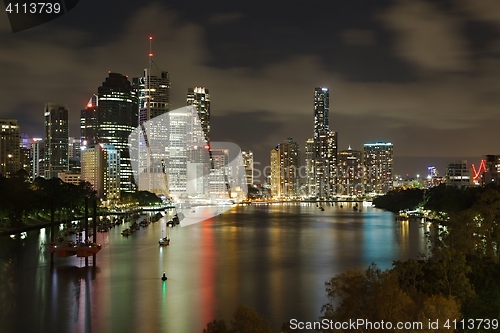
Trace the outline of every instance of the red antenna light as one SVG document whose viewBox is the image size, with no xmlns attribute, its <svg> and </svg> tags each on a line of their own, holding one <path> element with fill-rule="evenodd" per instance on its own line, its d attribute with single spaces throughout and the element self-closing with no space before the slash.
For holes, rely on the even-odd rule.
<svg viewBox="0 0 500 333">
<path fill-rule="evenodd" d="M 149 57 L 152 57 L 153 55 L 153 53 L 149 53 Z"/>
<path fill-rule="evenodd" d="M 149 40 L 152 40 L 154 38 L 151 36 L 149 36 Z"/>
</svg>

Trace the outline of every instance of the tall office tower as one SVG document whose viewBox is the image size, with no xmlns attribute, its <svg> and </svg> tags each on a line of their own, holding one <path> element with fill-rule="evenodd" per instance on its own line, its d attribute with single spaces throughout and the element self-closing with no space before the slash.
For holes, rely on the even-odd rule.
<svg viewBox="0 0 500 333">
<path fill-rule="evenodd" d="M 329 131 L 329 89 L 322 87 L 316 87 L 314 93 L 314 115 L 315 119 L 314 130 L 314 138 L 316 139 L 321 131 Z"/>
<path fill-rule="evenodd" d="M 337 145 L 338 137 L 337 132 L 327 130 L 329 131 L 318 131 L 314 144 L 315 153 L 314 166 L 314 177 L 316 196 L 320 199 L 327 199 L 332 197 L 336 194 L 337 174 Z"/>
<path fill-rule="evenodd" d="M 31 147 L 31 170 L 30 177 L 31 181 L 39 177 L 44 177 L 45 155 L 45 144 L 42 138 L 34 138 Z"/>
<path fill-rule="evenodd" d="M 364 174 L 365 191 L 369 193 L 385 193 L 392 189 L 393 181 L 393 143 L 376 142 L 378 143 L 370 143 L 364 144 L 363 156 Z"/>
<path fill-rule="evenodd" d="M 131 191 L 134 189 L 133 185 L 133 177 L 130 156 L 128 138 L 130 134 L 138 125 L 138 102 L 137 95 L 127 77 L 117 73 L 109 73 L 109 75 L 98 89 L 97 107 L 98 121 L 98 142 L 107 145 L 113 145 L 120 153 L 120 187 L 122 191 Z"/>
<path fill-rule="evenodd" d="M 200 141 L 205 140 L 206 142 L 210 142 L 210 97 L 209 90 L 203 87 L 196 87 L 192 88 L 188 88 L 187 97 L 187 106 L 194 105 L 198 113 L 198 118 L 200 122 L 203 133 L 192 133 L 197 136 L 193 140 Z M 198 138 L 198 136 L 203 134 L 202 138 Z"/>
<path fill-rule="evenodd" d="M 98 143 L 98 131 L 99 127 L 98 122 L 98 98 L 95 93 L 89 100 L 87 104 L 85 109 L 81 110 L 80 126 L 81 136 L 81 145 L 83 146 L 92 145 Z"/>
<path fill-rule="evenodd" d="M 69 127 L 68 116 L 69 112 L 66 104 L 50 103 L 46 103 L 44 108 L 45 124 L 45 167 L 44 174 L 45 178 L 49 179 L 57 177 L 59 172 L 63 172 L 69 170 L 69 158 L 68 154 L 69 148 L 68 142 L 69 138 Z"/>
<path fill-rule="evenodd" d="M 254 182 L 254 166 L 253 168 L 254 163 L 254 159 L 253 152 L 251 151 L 242 151 L 241 153 L 243 160 L 243 165 L 245 170 L 245 174 L 246 184 L 251 186 Z"/>
<path fill-rule="evenodd" d="M 300 161 L 300 151 L 298 143 L 291 138 L 287 138 L 283 143 L 279 145 L 279 150 L 280 168 L 282 173 L 282 177 L 280 186 L 282 189 L 282 196 L 286 198 L 294 198 L 299 195 L 300 179 L 299 175 Z"/>
<path fill-rule="evenodd" d="M 119 173 L 120 163 L 120 154 L 113 145 L 95 144 L 93 145 L 83 146 L 82 153 L 82 161 L 81 180 L 89 182 L 97 193 L 98 197 L 107 201 L 108 206 L 120 198 L 120 177 Z"/>
<path fill-rule="evenodd" d="M 114 146 L 110 145 L 102 145 L 104 156 L 106 170 L 105 175 L 104 183 L 106 199 L 109 205 L 114 202 L 120 198 L 120 153 Z"/>
<path fill-rule="evenodd" d="M 132 161 L 133 165 L 139 165 L 134 170 L 140 170 L 134 177 L 138 185 L 140 190 L 146 190 L 158 194 L 162 194 L 168 196 L 164 188 L 162 179 L 165 179 L 165 162 L 161 155 L 165 151 L 163 147 L 168 141 L 168 133 L 169 129 L 165 128 L 166 122 L 151 120 L 164 114 L 170 110 L 170 81 L 168 72 L 158 69 L 153 61 L 153 55 L 151 51 L 151 47 L 152 37 L 149 37 L 150 42 L 149 63 L 148 68 L 145 68 L 141 77 L 133 78 L 132 85 L 137 94 L 139 103 L 139 116 L 138 123 L 142 130 L 137 132 L 138 137 L 131 140 L 132 157 L 137 158 L 137 161 Z"/>
<path fill-rule="evenodd" d="M 170 88 L 171 86 L 168 71 L 162 71 L 156 68 L 150 68 L 148 69 L 144 69 L 143 76 L 139 77 L 133 78 L 132 83 L 133 88 L 136 90 L 139 101 L 139 125 L 140 125 L 149 120 L 161 115 L 170 110 Z"/>
<path fill-rule="evenodd" d="M 228 191 L 228 178 L 231 172 L 228 167 L 229 161 L 229 150 L 221 148 L 219 149 L 212 149 L 212 161 L 213 167 L 210 171 L 209 181 L 210 195 L 213 199 L 220 198 L 229 198 L 230 193 Z"/>
<path fill-rule="evenodd" d="M 314 93 L 314 131 L 313 142 L 314 146 L 313 167 L 314 178 L 313 185 L 309 188 L 315 192 L 308 195 L 322 199 L 327 199 L 335 196 L 337 153 L 337 146 L 338 136 L 337 132 L 331 131 L 329 127 L 329 89 L 324 87 L 316 87 Z"/>
<path fill-rule="evenodd" d="M 462 161 L 452 162 L 447 164 L 446 177 L 446 185 L 459 187 L 460 188 L 463 186 L 470 186 L 473 184 L 473 180 L 471 176 L 471 172 L 470 167 L 467 163 L 467 160 L 460 160 Z"/>
<path fill-rule="evenodd" d="M 189 134 L 191 130 L 191 121 L 192 123 L 191 111 L 186 111 L 183 107 L 183 109 L 174 110 L 169 112 L 168 121 L 166 125 L 169 129 L 168 134 L 168 157 L 165 161 L 165 168 L 168 175 L 168 189 L 174 201 L 185 195 L 187 190 L 187 173 L 188 151 L 191 147 L 187 144 L 189 140 Z M 164 194 L 168 196 L 168 192 Z"/>
<path fill-rule="evenodd" d="M 316 195 L 316 191 L 314 175 L 315 149 L 314 141 L 313 137 L 306 140 L 305 149 L 305 156 L 306 178 L 306 194 L 311 197 Z"/>
<path fill-rule="evenodd" d="M 280 198 L 282 195 L 281 188 L 280 184 L 281 184 L 282 175 L 280 167 L 280 162 L 279 145 L 270 151 L 270 188 L 271 198 Z"/>
<path fill-rule="evenodd" d="M 288 138 L 279 144 L 270 152 L 271 165 L 271 195 L 275 198 L 285 198 L 289 199 L 297 197 L 299 194 L 300 180 L 299 170 L 300 166 L 300 154 L 299 145 L 292 138 Z"/>
<path fill-rule="evenodd" d="M 360 195 L 364 192 L 362 187 L 363 175 L 362 152 L 357 150 L 352 150 L 350 146 L 347 150 L 340 151 L 338 155 L 337 172 L 337 193 L 343 195 L 347 195 L 351 196 Z"/>
<path fill-rule="evenodd" d="M 0 118 L 0 175 L 7 177 L 9 177 L 16 173 L 20 168 L 20 131 L 17 120 L 12 119 Z"/>
<path fill-rule="evenodd" d="M 106 159 L 105 158 L 104 149 L 98 144 L 94 144 L 92 145 L 88 145 L 83 147 L 81 154 L 81 180 L 90 183 L 97 194 L 98 198 L 104 198 L 106 192 L 105 189 L 105 181 L 107 177 Z"/>
</svg>

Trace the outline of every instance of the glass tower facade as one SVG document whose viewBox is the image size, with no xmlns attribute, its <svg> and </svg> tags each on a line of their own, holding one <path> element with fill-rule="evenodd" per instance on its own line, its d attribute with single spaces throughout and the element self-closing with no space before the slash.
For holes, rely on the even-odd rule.
<svg viewBox="0 0 500 333">
<path fill-rule="evenodd" d="M 109 73 L 109 75 L 98 89 L 97 100 L 98 134 L 98 142 L 107 145 L 113 145 L 120 154 L 120 189 L 123 191 L 132 191 L 135 186 L 132 172 L 129 148 L 128 138 L 130 134 L 138 125 L 138 99 L 137 94 L 127 77 L 121 74 L 115 73 Z"/>
<path fill-rule="evenodd" d="M 69 171 L 69 127 L 68 116 L 69 112 L 66 104 L 46 103 L 44 110 L 45 124 L 45 163 L 44 174 L 45 178 L 50 179 L 58 176 L 59 172 Z"/>
</svg>

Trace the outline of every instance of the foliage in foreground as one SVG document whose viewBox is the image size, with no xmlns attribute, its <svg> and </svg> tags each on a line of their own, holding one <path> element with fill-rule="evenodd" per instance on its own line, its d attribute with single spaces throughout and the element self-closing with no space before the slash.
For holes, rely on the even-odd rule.
<svg viewBox="0 0 500 333">
<path fill-rule="evenodd" d="M 500 319 L 500 191 L 492 187 L 474 191 L 474 199 L 469 203 L 471 191 L 465 191 L 462 196 L 453 196 L 453 200 L 434 200 L 445 204 L 440 207 L 451 207 L 461 201 L 463 209 L 454 212 L 449 211 L 450 217 L 444 225 L 436 224 L 430 240 L 431 253 L 429 257 L 419 260 L 396 261 L 392 270 L 381 271 L 373 264 L 365 270 L 356 269 L 336 276 L 325 284 L 329 302 L 322 307 L 322 318 L 338 321 L 344 321 L 350 318 L 362 318 L 375 322 L 385 321 L 398 322 L 438 320 L 443 324 L 448 319 Z M 441 326 L 438 331 L 424 327 L 414 332 L 452 332 Z M 476 327 L 472 332 L 487 332 Z M 385 332 L 398 332 L 394 329 Z"/>
<path fill-rule="evenodd" d="M 269 321 L 254 309 L 244 305 L 240 305 L 235 312 L 231 321 L 231 326 L 228 328 L 224 320 L 215 320 L 207 324 L 207 327 L 203 331 L 203 333 L 272 333 Z"/>
</svg>

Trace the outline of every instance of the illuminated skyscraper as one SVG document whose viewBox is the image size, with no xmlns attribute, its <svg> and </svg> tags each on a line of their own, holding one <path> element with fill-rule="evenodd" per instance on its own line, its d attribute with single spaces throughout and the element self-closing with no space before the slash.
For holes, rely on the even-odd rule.
<svg viewBox="0 0 500 333">
<path fill-rule="evenodd" d="M 132 161 L 133 165 L 137 165 L 138 174 L 133 174 L 140 190 L 146 190 L 158 194 L 168 195 L 165 190 L 165 184 L 159 186 L 158 182 L 163 182 L 162 179 L 165 179 L 165 161 L 161 155 L 165 152 L 163 147 L 158 145 L 165 145 L 168 141 L 169 128 L 165 128 L 166 121 L 155 121 L 154 119 L 164 114 L 170 110 L 170 81 L 168 72 L 160 70 L 153 61 L 153 54 L 151 51 L 151 44 L 153 37 L 149 37 L 150 44 L 149 61 L 149 67 L 145 68 L 141 77 L 133 78 L 132 85 L 137 94 L 139 102 L 139 117 L 138 122 L 142 130 L 137 132 L 138 137 L 131 140 L 132 155 L 138 159 L 137 161 Z"/>
<path fill-rule="evenodd" d="M 316 190 L 314 175 L 315 153 L 314 138 L 310 138 L 306 140 L 305 150 L 306 184 L 306 191 L 308 196 L 315 196 L 316 192 L 315 188 Z"/>
<path fill-rule="evenodd" d="M 9 177 L 15 173 L 21 168 L 20 161 L 20 131 L 17 120 L 12 119 L 0 118 L 0 175 L 7 177 Z"/>
<path fill-rule="evenodd" d="M 362 151 L 352 150 L 350 147 L 346 150 L 341 151 L 338 153 L 337 174 L 337 193 L 343 195 L 360 195 L 364 193 L 364 190 L 362 186 L 363 176 Z"/>
<path fill-rule="evenodd" d="M 314 116 L 315 120 L 314 129 L 314 138 L 316 139 L 321 131 L 329 131 L 329 89 L 324 87 L 316 87 L 314 93 Z"/>
<path fill-rule="evenodd" d="M 45 159 L 45 145 L 43 139 L 39 138 L 34 138 L 31 147 L 31 171 L 30 175 L 31 181 L 39 177 L 44 177 Z"/>
<path fill-rule="evenodd" d="M 103 84 L 98 89 L 97 107 L 98 119 L 98 143 L 108 145 L 113 145 L 120 153 L 120 187 L 122 191 L 133 191 L 133 177 L 130 158 L 128 138 L 130 134 L 138 125 L 138 102 L 137 95 L 127 77 L 117 73 L 110 73 Z"/>
<path fill-rule="evenodd" d="M 375 193 L 385 193 L 393 189 L 393 143 L 376 142 L 378 143 L 370 143 L 364 144 L 363 158 L 364 172 L 364 183 L 366 187 L 365 191 Z"/>
<path fill-rule="evenodd" d="M 254 161 L 253 152 L 251 151 L 242 151 L 243 164 L 245 169 L 246 184 L 251 186 L 254 182 L 254 166 L 253 168 Z"/>
<path fill-rule="evenodd" d="M 197 108 L 198 116 L 204 136 L 202 139 L 207 140 L 205 141 L 210 142 L 210 97 L 209 90 L 203 87 L 196 87 L 192 88 L 189 88 L 187 94 L 187 106 L 193 105 Z M 202 141 L 197 138 L 193 138 L 197 141 Z M 197 132 L 192 134 L 197 135 Z"/>
<path fill-rule="evenodd" d="M 103 198 L 105 194 L 105 180 L 107 176 L 106 173 L 106 163 L 103 148 L 98 144 L 91 145 L 85 146 L 81 153 L 81 180 L 90 183 L 99 198 Z"/>
<path fill-rule="evenodd" d="M 94 94 L 89 100 L 87 104 L 85 109 L 81 110 L 80 124 L 81 138 L 81 144 L 85 146 L 89 146 L 98 143 L 98 132 L 99 128 L 98 121 L 98 100 L 97 95 Z"/>
<path fill-rule="evenodd" d="M 119 175 L 120 161 L 119 163 L 120 156 L 119 152 L 112 145 L 96 144 L 95 145 L 83 146 L 81 154 L 81 180 L 92 184 L 93 188 L 97 193 L 97 196 L 102 199 L 105 199 L 109 202 L 120 198 L 120 179 Z"/>
<path fill-rule="evenodd" d="M 333 197 L 336 192 L 336 186 L 337 148 L 338 136 L 337 132 L 331 131 L 329 127 L 329 89 L 324 87 L 316 87 L 314 93 L 314 134 L 313 139 L 314 149 L 313 164 L 312 168 L 314 175 L 314 181 L 308 180 L 312 184 L 309 195 L 321 199 L 327 199 Z"/>
<path fill-rule="evenodd" d="M 140 125 L 149 120 L 161 115 L 170 110 L 170 84 L 169 73 L 166 71 L 162 71 L 156 68 L 152 68 L 148 69 L 144 69 L 143 76 L 137 78 L 133 78 L 132 82 L 133 88 L 137 91 L 137 95 L 139 100 L 139 125 Z"/>
<path fill-rule="evenodd" d="M 44 110 L 45 122 L 45 168 L 44 172 L 45 178 L 50 179 L 58 176 L 59 172 L 69 171 L 69 127 L 68 116 L 69 112 L 66 104 L 46 103 Z"/>
<path fill-rule="evenodd" d="M 287 198 L 293 198 L 299 196 L 300 177 L 299 179 L 300 157 L 300 151 L 298 143 L 291 138 L 287 138 L 283 143 L 279 145 L 279 149 L 280 167 L 282 174 L 281 184 L 280 185 L 282 189 L 282 195 Z"/>
<path fill-rule="evenodd" d="M 278 145 L 270 151 L 270 174 L 269 176 L 271 197 L 275 198 L 279 198 L 282 194 L 280 185 L 282 176 L 280 168 L 279 147 Z"/>
<path fill-rule="evenodd" d="M 271 163 L 271 195 L 276 198 L 294 198 L 299 195 L 300 177 L 299 179 L 300 155 L 299 145 L 292 138 L 288 138 L 274 148 L 270 153 Z"/>
</svg>

